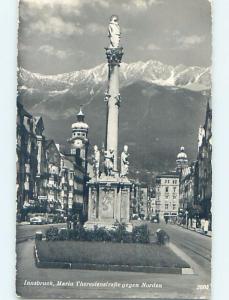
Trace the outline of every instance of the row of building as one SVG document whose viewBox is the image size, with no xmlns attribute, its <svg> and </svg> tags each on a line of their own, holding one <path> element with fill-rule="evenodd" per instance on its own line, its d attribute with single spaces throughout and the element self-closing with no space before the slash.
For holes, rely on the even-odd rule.
<svg viewBox="0 0 229 300">
<path fill-rule="evenodd" d="M 132 211 L 140 216 L 149 217 L 153 215 L 157 215 L 161 218 L 168 217 L 173 217 L 175 218 L 186 214 L 190 219 L 195 218 L 205 218 L 211 221 L 211 208 L 212 186 L 212 168 L 211 164 L 212 150 L 212 111 L 208 101 L 206 112 L 205 123 L 199 128 L 198 151 L 196 160 L 190 163 L 183 147 L 181 147 L 176 159 L 176 167 L 173 171 L 158 175 L 154 186 L 149 187 L 139 184 L 137 188 L 139 195 L 134 197 L 132 203 L 134 203 Z"/>
<path fill-rule="evenodd" d="M 181 171 L 180 176 L 180 207 L 184 210 L 188 211 L 190 217 L 194 217 L 194 216 L 199 214 L 200 218 L 205 218 L 211 221 L 211 209 L 212 187 L 212 166 L 211 162 L 212 158 L 212 110 L 208 102 L 206 111 L 206 115 L 204 124 L 199 129 L 198 148 L 197 159 L 189 164 L 187 163 Z"/>
<path fill-rule="evenodd" d="M 42 118 L 33 116 L 26 111 L 20 102 L 17 102 L 17 133 L 16 162 L 17 176 L 16 180 L 17 212 L 17 217 L 18 221 L 24 221 L 28 212 L 50 212 L 61 211 L 66 212 L 72 210 L 79 214 L 81 218 L 85 217 L 87 210 L 87 195 L 86 182 L 88 179 L 87 167 L 88 131 L 88 126 L 84 120 L 84 115 L 82 111 L 78 112 L 76 123 L 72 123 L 72 136 L 68 141 L 71 146 L 71 151 L 64 153 L 60 148 L 52 139 L 47 139 L 44 135 L 44 124 Z"/>
</svg>

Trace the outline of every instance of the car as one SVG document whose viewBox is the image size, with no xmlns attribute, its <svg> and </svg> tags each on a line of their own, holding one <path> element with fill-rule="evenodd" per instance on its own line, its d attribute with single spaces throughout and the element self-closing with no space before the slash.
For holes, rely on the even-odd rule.
<svg viewBox="0 0 229 300">
<path fill-rule="evenodd" d="M 138 215 L 137 214 L 133 214 L 132 219 L 134 220 L 138 220 Z"/>
<path fill-rule="evenodd" d="M 38 216 L 40 215 L 32 217 L 30 219 L 30 224 L 33 225 L 41 225 L 46 224 L 46 221 L 44 217 L 42 216 Z"/>
<path fill-rule="evenodd" d="M 153 223 L 159 223 L 159 219 L 158 216 L 152 216 L 150 221 Z"/>
</svg>

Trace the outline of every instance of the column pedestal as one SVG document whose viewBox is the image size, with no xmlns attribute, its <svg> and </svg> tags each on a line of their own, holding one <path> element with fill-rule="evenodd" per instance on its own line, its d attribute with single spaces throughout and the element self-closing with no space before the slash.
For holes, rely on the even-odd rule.
<svg viewBox="0 0 229 300">
<path fill-rule="evenodd" d="M 89 186 L 88 216 L 88 220 L 84 226 L 88 229 L 92 229 L 96 226 L 100 227 L 104 227 L 108 229 L 115 229 L 115 224 L 120 223 L 125 223 L 127 227 L 127 231 L 132 231 L 133 226 L 130 222 L 130 200 L 131 182 L 126 178 L 119 178 L 103 176 L 97 180 L 90 180 L 88 184 Z"/>
</svg>

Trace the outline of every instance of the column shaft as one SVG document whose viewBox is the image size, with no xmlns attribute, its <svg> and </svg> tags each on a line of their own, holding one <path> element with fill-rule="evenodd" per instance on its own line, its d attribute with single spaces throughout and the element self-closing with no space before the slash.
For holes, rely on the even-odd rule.
<svg viewBox="0 0 229 300">
<path fill-rule="evenodd" d="M 108 92 L 110 96 L 109 100 L 107 104 L 108 113 L 107 126 L 107 140 L 106 144 L 107 146 L 107 150 L 112 149 L 114 150 L 114 170 L 117 170 L 117 160 L 118 146 L 118 142 L 119 110 L 118 101 L 116 97 L 119 95 L 119 66 L 117 65 L 109 65 L 109 81 Z"/>
</svg>

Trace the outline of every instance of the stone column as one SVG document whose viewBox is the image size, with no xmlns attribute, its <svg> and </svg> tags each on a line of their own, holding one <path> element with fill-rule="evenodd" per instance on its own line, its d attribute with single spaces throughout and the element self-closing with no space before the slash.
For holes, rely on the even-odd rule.
<svg viewBox="0 0 229 300">
<path fill-rule="evenodd" d="M 117 171 L 117 162 L 118 142 L 118 138 L 119 116 L 120 98 L 119 87 L 119 68 L 121 61 L 123 53 L 123 48 L 121 47 L 119 48 L 106 48 L 106 53 L 108 61 L 108 89 L 107 93 L 105 97 L 105 101 L 107 102 L 107 113 L 106 136 L 106 144 L 105 146 L 107 150 L 114 149 L 114 170 Z"/>
</svg>

